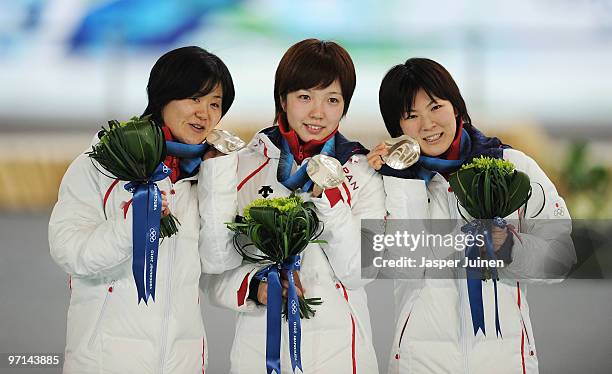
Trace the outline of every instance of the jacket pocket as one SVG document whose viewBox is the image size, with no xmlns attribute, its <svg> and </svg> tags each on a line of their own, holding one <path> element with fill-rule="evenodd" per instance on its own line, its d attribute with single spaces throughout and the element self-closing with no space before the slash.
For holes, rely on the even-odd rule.
<svg viewBox="0 0 612 374">
<path fill-rule="evenodd" d="M 112 280 L 109 284 L 106 291 L 105 297 L 104 299 L 96 320 L 93 331 L 90 337 L 88 344 L 88 349 L 92 349 L 97 339 L 103 318 L 104 318 L 107 306 L 109 302 L 113 289 L 116 280 Z"/>
</svg>

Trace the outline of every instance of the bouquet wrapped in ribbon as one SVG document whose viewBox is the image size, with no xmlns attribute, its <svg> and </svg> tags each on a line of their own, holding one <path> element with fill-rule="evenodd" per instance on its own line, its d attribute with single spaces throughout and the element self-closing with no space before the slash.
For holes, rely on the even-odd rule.
<svg viewBox="0 0 612 374">
<path fill-rule="evenodd" d="M 150 298 L 155 300 L 155 284 L 159 238 L 170 237 L 178 231 L 178 221 L 172 214 L 161 218 L 162 196 L 155 182 L 162 180 L 170 174 L 170 170 L 162 163 L 166 156 L 166 145 L 163 133 L 160 127 L 147 117 L 142 118 L 134 117 L 128 121 L 121 123 L 115 120 L 109 121 L 109 129 L 103 127 L 99 135 L 100 141 L 86 154 L 110 174 L 109 176 L 92 163 L 100 172 L 112 178 L 127 182 L 124 188 L 133 194 L 132 204 L 133 214 L 133 250 L 132 269 L 138 292 L 138 303 L 143 299 L 146 304 Z"/>
<path fill-rule="evenodd" d="M 301 334 L 300 318 L 311 318 L 316 313 L 312 307 L 322 303 L 321 298 L 312 298 L 298 297 L 293 272 L 300 269 L 300 255 L 309 243 L 325 243 L 317 239 L 323 231 L 323 226 L 316 214 L 313 203 L 303 201 L 297 194 L 284 198 L 260 199 L 255 200 L 244 209 L 244 217 L 239 217 L 236 223 L 227 223 L 228 228 L 235 232 L 234 245 L 245 261 L 258 264 L 268 264 L 255 275 L 261 280 L 266 280 L 268 285 L 267 296 L 267 325 L 266 364 L 268 373 L 280 373 L 281 314 L 288 320 L 291 363 L 294 373 L 297 366 L 302 372 L 300 348 Z M 288 283 L 287 301 L 283 302 L 282 297 L 281 276 L 286 276 Z"/>
<path fill-rule="evenodd" d="M 527 203 L 531 193 L 530 178 L 524 173 L 516 170 L 513 164 L 506 160 L 482 156 L 473 159 L 471 163 L 466 164 L 450 176 L 449 182 L 460 204 L 474 220 L 462 227 L 462 231 L 475 236 L 480 235 L 484 238 L 486 258 L 493 260 L 497 259 L 492 245 L 491 229 L 492 225 L 502 228 L 508 227 L 513 231 L 503 218 L 509 215 Z M 474 334 L 480 329 L 485 333 L 484 318 L 484 311 L 482 299 L 482 281 L 492 277 L 494 284 L 496 313 L 495 315 L 497 337 L 501 335 L 497 303 L 497 268 L 487 268 L 483 269 L 467 267 L 468 294 L 472 315 Z M 466 248 L 466 257 L 471 260 L 477 259 L 480 255 L 480 249 L 476 245 Z"/>
</svg>

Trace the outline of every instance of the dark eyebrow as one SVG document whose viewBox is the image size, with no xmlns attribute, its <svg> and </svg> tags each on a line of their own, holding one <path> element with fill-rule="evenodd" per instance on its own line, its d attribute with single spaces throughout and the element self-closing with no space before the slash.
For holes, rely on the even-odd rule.
<svg viewBox="0 0 612 374">
<path fill-rule="evenodd" d="M 438 102 L 434 99 L 432 99 L 427 105 L 427 107 L 431 106 L 433 103 L 437 103 Z M 406 112 L 413 112 L 416 111 L 412 108 L 411 108 Z"/>
</svg>

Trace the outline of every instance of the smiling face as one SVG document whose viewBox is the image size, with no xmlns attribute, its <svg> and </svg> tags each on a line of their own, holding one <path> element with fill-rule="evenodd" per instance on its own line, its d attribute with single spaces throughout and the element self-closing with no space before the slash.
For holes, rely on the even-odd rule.
<svg viewBox="0 0 612 374">
<path fill-rule="evenodd" d="M 441 99 L 434 96 L 432 100 L 423 89 L 419 89 L 415 96 L 413 104 L 409 111 L 403 114 L 400 120 L 400 126 L 404 134 L 408 135 L 417 140 L 421 148 L 421 152 L 425 155 L 433 157 L 439 156 L 448 150 L 455 137 L 456 129 L 456 115 L 455 110 L 450 101 Z"/>
<path fill-rule="evenodd" d="M 170 130 L 174 138 L 178 141 L 187 144 L 199 144 L 203 142 L 212 129 L 219 123 L 222 113 L 221 109 L 223 92 L 219 84 L 205 96 L 195 97 L 171 101 L 165 105 L 161 112 L 164 123 Z"/>
<path fill-rule="evenodd" d="M 289 127 L 294 130 L 303 142 L 307 142 L 313 140 L 320 140 L 324 139 L 332 133 L 338 126 L 343 114 L 344 104 L 341 87 L 339 81 L 335 80 L 332 84 L 324 88 L 320 88 L 302 89 L 288 93 L 285 100 L 282 100 L 283 109 L 286 113 Z"/>
</svg>

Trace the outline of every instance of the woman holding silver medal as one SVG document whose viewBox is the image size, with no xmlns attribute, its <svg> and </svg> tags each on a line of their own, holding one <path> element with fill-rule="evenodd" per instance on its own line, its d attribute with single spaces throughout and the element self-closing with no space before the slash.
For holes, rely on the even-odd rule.
<svg viewBox="0 0 612 374">
<path fill-rule="evenodd" d="M 381 219 L 385 217 L 382 179 L 368 164 L 365 155 L 367 151 L 358 143 L 347 140 L 338 131 L 341 119 L 347 112 L 355 86 L 355 70 L 350 56 L 341 46 L 333 42 L 307 39 L 292 46 L 283 56 L 276 71 L 274 94 L 276 110 L 275 125 L 259 132 L 245 150 L 239 151 L 238 214 L 242 214 L 243 208 L 256 199 L 288 196 L 294 192 L 315 205 L 318 217 L 325 224 L 321 238 L 327 243 L 310 243 L 302 254 L 300 271 L 291 272 L 300 295 L 321 298 L 322 304 L 317 306 L 315 316 L 301 320 L 301 366 L 304 373 L 378 373 L 377 362 L 372 343 L 369 314 L 364 286 L 368 281 L 361 278 L 361 218 Z M 259 274 L 262 267 L 245 262 L 243 266 L 214 277 L 212 292 L 213 302 L 239 312 L 231 355 L 231 373 L 265 373 L 267 364 L 266 308 L 268 285 Z M 292 373 L 292 363 L 289 352 L 288 325 L 283 319 L 280 347 L 280 366 L 282 373 Z M 284 272 L 282 296 L 287 296 L 288 283 Z"/>
<path fill-rule="evenodd" d="M 241 145 L 236 139 L 215 128 L 234 100 L 234 88 L 232 78 L 225 64 L 216 56 L 198 47 L 185 47 L 171 51 L 160 57 L 152 69 L 147 87 L 148 105 L 143 115 L 155 122 L 152 126 L 160 126 L 166 141 L 167 156 L 164 161 L 166 177 L 156 182 L 162 194 L 162 216 L 173 214 L 179 220 L 178 233 L 160 241 L 155 276 L 150 284 L 154 293 L 142 301 L 135 285 L 137 274 L 133 269 L 134 258 L 133 211 L 132 196 L 118 179 L 110 178 L 83 153 L 71 164 L 63 179 L 56 204 L 49 223 L 49 239 L 52 258 L 70 275 L 71 295 L 68 316 L 64 373 L 200 373 L 206 365 L 207 348 L 199 300 L 199 281 L 201 273 L 219 273 L 239 265 L 241 259 L 234 250 L 215 246 L 215 242 L 226 242 L 232 235 L 223 225 L 235 215 L 235 174 L 238 155 L 222 155 Z M 215 148 L 202 144 L 209 136 Z M 92 146 L 101 141 L 95 136 Z"/>
<path fill-rule="evenodd" d="M 475 315 L 465 276 L 454 279 L 396 279 L 396 325 L 388 373 L 468 372 L 473 373 L 538 373 L 538 362 L 523 282 L 539 278 L 552 278 L 546 272 L 547 264 L 554 262 L 560 270 L 557 275 L 560 279 L 576 261 L 570 237 L 571 225 L 568 215 L 557 217 L 553 212 L 560 207 L 567 212 L 564 202 L 549 179 L 534 161 L 525 154 L 481 133 L 472 125 L 463 99 L 455 82 L 446 69 L 434 61 L 422 58 L 413 58 L 392 68 L 382 80 L 379 95 L 380 109 L 387 129 L 392 137 L 403 137 L 379 145 L 367 155 L 369 164 L 383 175 L 390 226 L 393 219 L 453 219 L 459 222 L 467 214 L 461 211 L 448 181 L 449 175 L 476 157 L 481 155 L 510 161 L 516 169 L 530 176 L 533 192 L 525 208 L 506 217 L 520 223 L 518 233 L 511 233 L 507 227 L 492 226 L 492 246 L 497 258 L 503 260 L 506 266 L 498 271 L 502 279 L 496 282 L 476 280 L 481 284 L 484 313 L 482 329 L 477 329 L 473 319 Z M 389 152 L 398 140 L 407 143 L 392 158 Z M 438 252 L 438 257 L 444 258 L 453 254 Z"/>
</svg>

